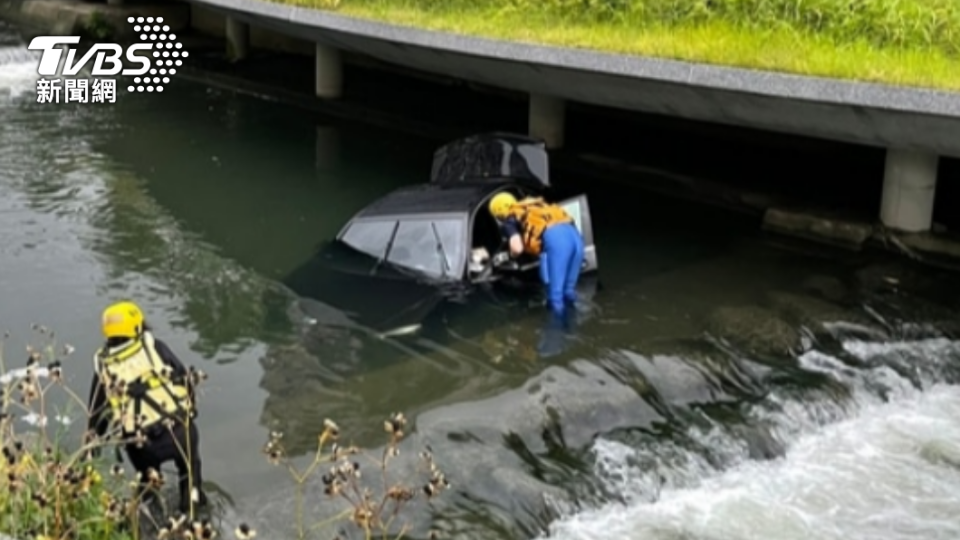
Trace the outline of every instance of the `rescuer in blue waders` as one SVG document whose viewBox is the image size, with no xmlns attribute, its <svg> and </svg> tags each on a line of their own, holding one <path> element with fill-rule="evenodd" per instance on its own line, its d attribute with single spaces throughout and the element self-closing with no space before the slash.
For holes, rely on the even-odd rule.
<svg viewBox="0 0 960 540">
<path fill-rule="evenodd" d="M 89 399 L 88 437 L 102 437 L 112 425 L 125 442 L 126 454 L 139 475 L 140 493 L 148 501 L 156 496 L 147 488 L 158 479 L 163 462 L 173 461 L 179 474 L 179 511 L 192 516 L 192 510 L 207 505 L 207 498 L 201 487 L 202 475 L 193 381 L 190 373 L 164 342 L 155 338 L 146 323 L 139 307 L 132 302 L 119 302 L 106 308 L 102 316 L 102 330 L 107 341 L 94 357 L 94 373 Z M 100 453 L 96 449 L 92 454 L 96 457 Z"/>
<path fill-rule="evenodd" d="M 577 299 L 576 288 L 584 258 L 584 241 L 571 216 L 558 205 L 547 203 L 541 198 L 526 198 L 519 201 L 510 193 L 502 192 L 493 197 L 489 204 L 489 212 L 501 223 L 503 235 L 508 239 L 510 256 L 516 257 L 525 252 L 540 259 L 540 277 L 546 289 L 548 306 L 553 314 L 562 319 L 566 313 L 566 305 L 575 303 Z"/>
</svg>

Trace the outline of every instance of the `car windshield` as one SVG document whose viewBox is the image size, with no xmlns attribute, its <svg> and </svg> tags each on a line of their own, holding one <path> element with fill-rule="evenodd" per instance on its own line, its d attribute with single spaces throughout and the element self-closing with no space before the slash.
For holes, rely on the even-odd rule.
<svg viewBox="0 0 960 540">
<path fill-rule="evenodd" d="M 433 277 L 453 276 L 459 272 L 464 256 L 464 221 L 457 219 L 418 219 L 397 221 L 392 220 L 358 221 L 351 225 L 342 238 L 344 242 L 358 250 L 377 258 L 385 258 L 388 262 L 424 273 Z"/>
<path fill-rule="evenodd" d="M 386 250 L 396 226 L 396 221 L 390 220 L 378 220 L 376 221 L 356 221 L 351 225 L 341 239 L 345 243 L 358 250 L 381 260 L 386 254 Z"/>
</svg>

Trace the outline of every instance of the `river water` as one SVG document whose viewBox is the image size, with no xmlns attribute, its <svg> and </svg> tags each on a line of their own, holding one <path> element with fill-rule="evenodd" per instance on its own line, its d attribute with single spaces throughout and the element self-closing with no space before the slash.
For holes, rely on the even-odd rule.
<svg viewBox="0 0 960 540">
<path fill-rule="evenodd" d="M 548 333 L 537 310 L 508 298 L 475 310 L 452 309 L 440 333 L 383 341 L 298 294 L 288 279 L 351 214 L 382 192 L 426 177 L 433 144 L 187 83 L 172 84 L 162 95 L 121 96 L 116 106 L 36 104 L 35 64 L 11 30 L 0 27 L 0 310 L 0 326 L 11 332 L 7 361 L 15 364 L 34 323 L 46 325 L 78 351 L 67 365 L 68 380 L 84 396 L 90 375 L 90 356 L 99 344 L 98 316 L 106 303 L 127 296 L 141 303 L 156 331 L 184 360 L 210 373 L 200 415 L 205 478 L 226 528 L 245 520 L 269 538 L 293 538 L 294 497 L 288 477 L 259 453 L 270 429 L 283 431 L 289 452 L 302 458 L 311 452 L 324 418 L 333 418 L 358 445 L 375 446 L 383 441 L 382 421 L 398 409 L 411 419 L 409 455 L 428 442 L 453 481 L 453 490 L 438 501 L 433 526 L 456 538 L 507 538 L 717 540 L 820 538 L 886 540 L 960 538 L 960 354 L 957 279 L 894 259 L 800 247 L 763 236 L 752 221 L 662 199 L 618 185 L 559 180 L 590 192 L 604 286 L 586 303 L 579 324 L 554 356 L 537 348 Z M 305 509 L 317 517 L 330 511 L 312 481 Z"/>
</svg>

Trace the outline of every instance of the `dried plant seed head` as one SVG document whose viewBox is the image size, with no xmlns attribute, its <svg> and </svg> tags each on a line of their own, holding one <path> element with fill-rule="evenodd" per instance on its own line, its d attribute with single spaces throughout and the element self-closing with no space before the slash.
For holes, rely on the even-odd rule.
<svg viewBox="0 0 960 540">
<path fill-rule="evenodd" d="M 213 539 L 216 535 L 216 533 L 212 526 L 208 521 L 204 520 L 200 525 L 199 530 L 195 530 L 195 534 L 198 539 L 207 540 Z"/>
<path fill-rule="evenodd" d="M 240 540 L 249 540 L 256 537 L 256 531 L 250 527 L 245 523 L 241 523 L 238 527 L 234 532 L 236 537 Z"/>
<path fill-rule="evenodd" d="M 177 516 L 170 516 L 168 519 L 168 524 L 169 528 L 173 531 L 178 531 L 185 525 L 187 516 L 182 514 Z"/>
<path fill-rule="evenodd" d="M 326 486 L 324 490 L 325 494 L 329 496 L 334 497 L 340 494 L 343 487 L 343 483 L 338 478 L 334 478 L 330 485 Z"/>
<path fill-rule="evenodd" d="M 164 479 L 162 473 L 150 467 L 147 472 L 147 477 L 149 484 L 153 487 L 162 487 L 164 483 Z"/>
<path fill-rule="evenodd" d="M 340 431 L 339 426 L 332 420 L 327 417 L 324 421 L 324 429 L 328 434 L 330 438 L 336 439 L 339 435 Z"/>
<path fill-rule="evenodd" d="M 368 509 L 361 506 L 355 508 L 352 518 L 352 520 L 356 525 L 365 530 L 369 528 L 373 513 Z"/>
</svg>

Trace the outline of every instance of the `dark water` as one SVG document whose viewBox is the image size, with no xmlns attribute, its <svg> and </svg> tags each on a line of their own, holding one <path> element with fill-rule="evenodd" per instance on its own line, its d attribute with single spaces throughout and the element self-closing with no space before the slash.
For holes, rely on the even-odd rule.
<svg viewBox="0 0 960 540">
<path fill-rule="evenodd" d="M 881 257 L 828 252 L 764 237 L 753 221 L 666 200 L 623 186 L 556 175 L 561 186 L 590 193 L 604 286 L 585 304 L 579 325 L 559 355 L 546 357 L 537 350 L 547 335 L 539 309 L 507 295 L 473 308 L 452 306 L 442 312 L 439 332 L 382 340 L 296 294 L 287 280 L 357 210 L 382 192 L 426 178 L 434 143 L 307 115 L 300 111 L 181 82 L 162 95 L 124 96 L 115 107 L 35 104 L 33 66 L 19 45 L 0 46 L 0 303 L 1 325 L 12 333 L 8 362 L 14 363 L 34 321 L 51 327 L 78 351 L 68 367 L 69 378 L 84 395 L 99 334 L 98 315 L 106 303 L 126 296 L 140 302 L 157 332 L 182 358 L 210 373 L 200 416 L 205 471 L 227 528 L 244 519 L 259 529 L 261 538 L 293 538 L 294 497 L 288 477 L 259 453 L 270 429 L 282 431 L 290 453 L 307 458 L 326 417 L 337 421 L 350 441 L 375 448 L 383 441 L 383 420 L 394 410 L 406 413 L 413 435 L 404 457 L 428 442 L 455 485 L 435 507 L 435 525 L 457 538 L 532 538 L 545 533 L 562 538 L 753 539 L 780 538 L 957 538 L 960 506 L 960 399 L 956 387 L 960 357 L 957 278 Z M 333 512 L 312 480 L 305 508 L 312 517 Z"/>
</svg>

